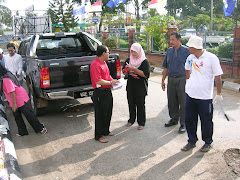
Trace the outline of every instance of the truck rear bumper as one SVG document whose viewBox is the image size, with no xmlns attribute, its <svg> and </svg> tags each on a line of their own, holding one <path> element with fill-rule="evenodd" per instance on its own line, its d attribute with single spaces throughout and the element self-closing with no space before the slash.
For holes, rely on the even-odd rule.
<svg viewBox="0 0 240 180">
<path fill-rule="evenodd" d="M 57 90 L 45 90 L 43 93 L 44 98 L 49 100 L 66 99 L 74 99 L 88 97 L 93 95 L 93 88 L 88 86 L 84 86 L 86 87 L 76 88 L 77 87 L 72 88 Z"/>
<path fill-rule="evenodd" d="M 47 93 L 46 94 L 49 100 L 62 99 L 74 99 L 74 97 L 69 94 L 68 91 L 61 91 L 57 92 L 53 92 Z"/>
</svg>

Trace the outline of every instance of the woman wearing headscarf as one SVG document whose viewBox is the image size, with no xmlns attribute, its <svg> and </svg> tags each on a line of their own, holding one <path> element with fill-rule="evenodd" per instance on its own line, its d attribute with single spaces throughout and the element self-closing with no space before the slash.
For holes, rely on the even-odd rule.
<svg viewBox="0 0 240 180">
<path fill-rule="evenodd" d="M 20 85 L 17 79 L 11 72 L 6 69 L 2 63 L 0 63 L 0 85 L 1 89 L 0 94 L 1 96 L 3 91 L 7 99 L 12 110 L 18 129 L 18 134 L 15 135 L 17 136 L 21 136 L 28 135 L 28 130 L 27 132 L 26 126 L 22 117 L 21 113 L 23 113 L 30 124 L 33 128 L 36 133 L 40 133 L 44 134 L 48 131 L 47 130 L 42 123 L 40 123 L 38 119 L 34 113 L 29 103 L 28 104 L 29 99 L 28 95 L 24 88 Z"/>
<path fill-rule="evenodd" d="M 146 59 L 144 51 L 142 47 L 139 43 L 135 43 L 131 45 L 130 54 L 130 58 L 127 58 L 123 67 L 123 74 L 128 77 L 126 78 L 128 79 L 127 84 L 126 91 L 127 89 L 127 95 L 129 110 L 129 119 L 127 124 L 125 125 L 128 127 L 133 125 L 137 117 L 138 129 L 138 130 L 142 130 L 144 128 L 146 120 L 145 103 L 145 98 L 147 94 L 148 86 L 148 80 L 150 73 L 150 68 L 149 61 Z"/>
</svg>

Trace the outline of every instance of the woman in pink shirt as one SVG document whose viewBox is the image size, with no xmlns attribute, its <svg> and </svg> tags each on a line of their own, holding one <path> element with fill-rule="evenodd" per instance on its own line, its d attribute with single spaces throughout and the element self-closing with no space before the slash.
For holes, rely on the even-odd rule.
<svg viewBox="0 0 240 180">
<path fill-rule="evenodd" d="M 16 78 L 11 72 L 6 69 L 2 63 L 0 63 L 0 77 L 1 89 L 0 94 L 1 96 L 3 91 L 12 109 L 13 114 L 15 118 L 16 123 L 18 127 L 18 132 L 17 136 L 21 136 L 28 135 L 28 130 L 27 132 L 26 126 L 22 117 L 21 113 L 23 113 L 30 124 L 33 128 L 36 133 L 40 133 L 44 134 L 48 131 L 47 130 L 42 123 L 40 123 L 33 111 L 32 108 L 28 102 L 29 100 L 28 94 L 22 86 L 20 86 Z"/>
</svg>

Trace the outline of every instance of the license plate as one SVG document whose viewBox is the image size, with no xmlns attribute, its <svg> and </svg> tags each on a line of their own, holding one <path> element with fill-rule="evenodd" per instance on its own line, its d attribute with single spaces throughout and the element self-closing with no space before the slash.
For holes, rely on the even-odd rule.
<svg viewBox="0 0 240 180">
<path fill-rule="evenodd" d="M 84 92 L 80 92 L 79 94 L 80 98 L 89 97 L 89 96 L 93 96 L 93 92 L 95 91 L 86 91 Z"/>
</svg>

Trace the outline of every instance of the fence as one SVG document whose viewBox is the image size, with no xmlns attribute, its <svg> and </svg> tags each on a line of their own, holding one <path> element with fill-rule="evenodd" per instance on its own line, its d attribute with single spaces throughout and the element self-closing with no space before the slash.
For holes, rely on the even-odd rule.
<svg viewBox="0 0 240 180">
<path fill-rule="evenodd" d="M 233 41 L 233 32 L 214 32 L 210 33 L 206 31 L 198 31 L 194 30 L 190 32 L 183 31 L 179 31 L 182 36 L 182 44 L 185 45 L 192 34 L 193 35 L 197 35 L 203 38 L 204 49 L 205 48 L 214 48 L 210 51 L 218 55 L 218 51 L 217 53 L 215 48 L 217 48 L 221 45 L 224 45 L 228 43 Z M 133 38 L 133 42 L 135 42 L 140 43 L 145 51 L 164 54 L 167 51 L 168 47 L 168 37 L 167 33 L 159 33 L 159 36 L 154 38 L 147 33 L 140 32 L 135 32 Z M 120 32 L 116 33 L 116 32 L 112 33 L 107 33 L 107 34 L 106 38 L 110 38 L 115 40 L 115 46 L 114 46 L 110 48 L 118 49 L 122 50 L 121 49 L 125 50 L 129 48 L 129 40 L 128 33 Z M 0 36 L 0 48 L 2 48 L 5 52 L 7 43 L 11 41 L 13 37 L 19 37 L 24 38 L 24 36 Z M 98 40 L 102 42 L 104 41 L 103 37 L 103 33 L 96 33 L 98 34 L 94 34 L 94 35 Z M 229 58 L 224 56 L 223 56 L 223 58 Z"/>
<path fill-rule="evenodd" d="M 154 38 L 150 36 L 149 35 L 148 33 L 136 32 L 134 34 L 133 40 L 134 44 L 135 42 L 141 44 L 143 48 L 145 51 L 154 52 L 158 52 L 163 53 L 167 51 L 168 47 L 168 40 L 167 33 L 160 34 L 158 38 Z M 118 33 L 107 33 L 107 37 L 105 38 L 110 38 L 115 40 L 116 43 L 114 47 L 110 47 L 112 48 L 121 49 L 128 49 L 129 47 L 129 40 L 128 33 L 120 32 Z M 94 35 L 96 39 L 97 39 L 102 42 L 103 42 L 103 35 L 102 33 L 98 33 Z"/>
</svg>

